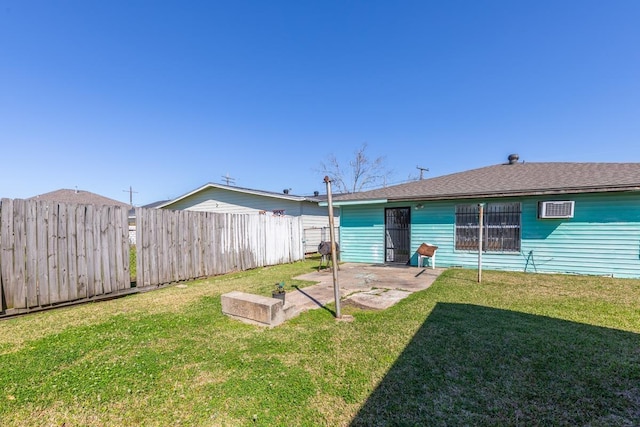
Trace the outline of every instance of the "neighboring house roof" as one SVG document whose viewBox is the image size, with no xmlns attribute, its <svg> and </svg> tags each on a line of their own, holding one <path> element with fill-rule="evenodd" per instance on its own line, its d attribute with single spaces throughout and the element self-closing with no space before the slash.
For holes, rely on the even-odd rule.
<svg viewBox="0 0 640 427">
<path fill-rule="evenodd" d="M 61 189 L 42 194 L 29 198 L 29 200 L 44 200 L 65 203 L 83 204 L 98 205 L 98 206 L 107 205 L 120 206 L 129 208 L 129 204 L 99 195 L 88 191 L 67 189 Z"/>
<path fill-rule="evenodd" d="M 168 202 L 170 201 L 168 200 L 162 200 L 143 205 L 139 207 L 149 209 L 155 208 Z M 135 207 L 129 209 L 129 217 L 134 219 L 135 215 Z"/>
<path fill-rule="evenodd" d="M 575 193 L 629 191 L 640 191 L 640 163 L 563 163 L 559 162 L 541 163 L 527 163 L 523 162 L 502 164 L 456 173 L 358 193 L 336 195 L 334 198 L 337 204 L 341 202 L 390 201 L 437 200 L 471 198 L 566 194 Z"/>
<path fill-rule="evenodd" d="M 146 209 L 156 208 L 167 203 L 171 201 L 172 200 L 161 200 L 159 201 L 153 202 L 145 205 L 139 206 L 142 208 L 148 208 Z"/>
<path fill-rule="evenodd" d="M 323 196 L 300 196 L 284 193 L 279 193 L 233 186 L 213 183 L 208 183 L 172 200 L 167 201 L 155 207 L 163 208 L 209 188 L 214 188 L 261 196 L 294 201 L 306 201 L 317 202 L 321 200 Z"/>
</svg>

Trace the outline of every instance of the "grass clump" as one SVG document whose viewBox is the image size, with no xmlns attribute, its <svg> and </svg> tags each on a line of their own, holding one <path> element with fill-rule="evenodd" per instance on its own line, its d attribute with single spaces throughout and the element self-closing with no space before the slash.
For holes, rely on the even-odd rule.
<svg viewBox="0 0 640 427">
<path fill-rule="evenodd" d="M 129 250 L 129 263 L 130 281 L 132 282 L 136 282 L 137 278 L 137 258 L 136 245 L 130 245 Z"/>
<path fill-rule="evenodd" d="M 429 289 L 413 295 L 388 310 L 368 313 L 346 305 L 342 311 L 355 317 L 352 323 L 335 322 L 327 310 L 314 310 L 271 330 L 231 320 L 221 313 L 220 294 L 234 290 L 269 295 L 277 281 L 302 287 L 309 284 L 293 278 L 317 268 L 317 259 L 297 263 L 236 273 L 109 301 L 34 314 L 0 322 L 0 417 L 3 426 L 38 425 L 162 426 L 167 425 L 555 425 L 633 425 L 640 417 L 640 311 L 640 281 L 619 279 L 484 272 L 484 282 L 478 285 L 473 270 L 448 270 Z"/>
</svg>

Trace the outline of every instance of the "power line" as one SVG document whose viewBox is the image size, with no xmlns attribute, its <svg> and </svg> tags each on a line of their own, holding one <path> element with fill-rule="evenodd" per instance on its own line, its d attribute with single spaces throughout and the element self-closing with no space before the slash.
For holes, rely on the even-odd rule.
<svg viewBox="0 0 640 427">
<path fill-rule="evenodd" d="M 385 185 L 380 184 L 364 185 L 361 189 L 360 191 L 365 191 L 379 189 L 391 186 L 413 182 L 417 179 L 409 177 L 411 178 L 395 181 L 387 181 Z"/>
</svg>

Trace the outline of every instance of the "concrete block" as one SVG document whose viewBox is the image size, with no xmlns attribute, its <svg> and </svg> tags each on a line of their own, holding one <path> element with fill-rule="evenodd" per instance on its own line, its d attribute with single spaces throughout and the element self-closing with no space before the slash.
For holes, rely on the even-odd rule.
<svg viewBox="0 0 640 427">
<path fill-rule="evenodd" d="M 236 318 L 268 326 L 276 326 L 282 323 L 286 320 L 285 310 L 283 308 L 283 300 L 236 291 L 234 291 L 221 295 L 222 311 L 225 315 Z"/>
</svg>

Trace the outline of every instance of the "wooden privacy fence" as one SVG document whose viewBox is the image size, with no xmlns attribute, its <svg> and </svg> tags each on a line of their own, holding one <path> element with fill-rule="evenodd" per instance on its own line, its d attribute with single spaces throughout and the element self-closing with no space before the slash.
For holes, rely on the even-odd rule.
<svg viewBox="0 0 640 427">
<path fill-rule="evenodd" d="M 37 200 L 1 199 L 0 204 L 0 317 L 72 302 L 78 302 L 133 292 L 140 288 L 259 267 L 296 261 L 304 258 L 301 218 L 159 210 L 136 208 L 136 215 L 136 284 L 132 286 L 130 274 L 128 210 L 118 206 L 79 205 Z"/>
<path fill-rule="evenodd" d="M 2 298 L 0 313 L 9 314 L 61 303 L 92 298 L 125 290 L 130 287 L 128 229 L 127 222 L 127 210 L 118 206 L 78 205 L 36 200 L 2 199 L 0 203 L 0 294 Z"/>
<path fill-rule="evenodd" d="M 292 262 L 304 259 L 304 252 L 302 234 L 302 221 L 300 217 L 231 214 L 187 211 L 177 211 L 136 208 L 136 218 L 137 286 L 153 286 L 171 282 L 221 274 L 264 266 Z"/>
</svg>

